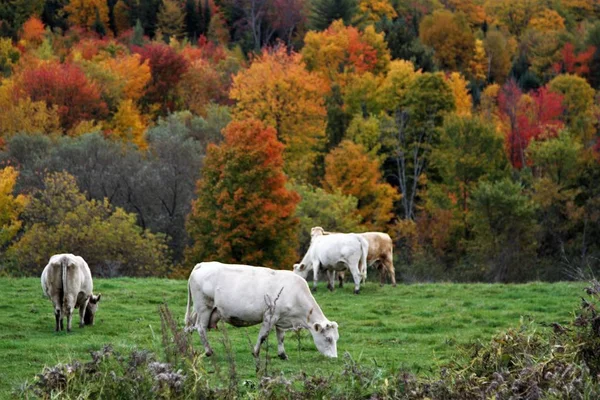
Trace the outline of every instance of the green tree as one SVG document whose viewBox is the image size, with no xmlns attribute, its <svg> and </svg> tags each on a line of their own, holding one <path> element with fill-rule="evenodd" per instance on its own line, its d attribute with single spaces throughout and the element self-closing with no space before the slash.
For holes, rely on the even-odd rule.
<svg viewBox="0 0 600 400">
<path fill-rule="evenodd" d="M 197 199 L 193 203 L 186 227 L 193 244 L 187 251 L 186 258 L 189 265 L 203 260 L 212 259 L 220 261 L 265 266 L 280 269 L 290 269 L 296 258 L 296 227 L 299 220 L 293 215 L 300 196 L 286 188 L 286 178 L 283 172 L 283 146 L 277 139 L 275 130 L 256 120 L 232 121 L 223 131 L 224 141 L 219 145 L 209 145 L 202 176 L 197 185 Z"/>
<path fill-rule="evenodd" d="M 385 150 L 390 168 L 387 172 L 397 180 L 402 197 L 401 202 L 404 219 L 414 220 L 418 192 L 421 188 L 421 180 L 428 166 L 432 147 L 439 142 L 439 129 L 447 113 L 455 109 L 454 97 L 451 89 L 445 81 L 443 74 L 439 73 L 425 73 L 418 76 L 411 81 L 407 88 L 400 106 L 395 112 L 394 116 L 383 123 Z"/>
<path fill-rule="evenodd" d="M 563 74 L 557 76 L 549 82 L 548 86 L 551 91 L 563 95 L 563 105 L 565 109 L 564 121 L 572 133 L 582 140 L 584 144 L 589 145 L 595 131 L 594 126 L 595 121 L 594 110 L 594 103 L 595 91 L 584 78 L 575 75 L 567 74 Z"/>
<path fill-rule="evenodd" d="M 80 192 L 74 177 L 65 172 L 48 174 L 44 182 L 44 188 L 33 193 L 32 198 L 23 213 L 25 234 L 7 250 L 7 256 L 16 267 L 15 273 L 39 275 L 47 262 L 49 255 L 68 252 L 80 255 L 88 262 L 94 276 L 115 276 L 119 275 L 140 276 L 159 276 L 167 273 L 169 266 L 164 238 L 141 229 L 136 223 L 136 215 L 127 213 L 122 209 L 112 207 L 108 201 L 87 200 L 84 194 Z"/>
<path fill-rule="evenodd" d="M 333 21 L 341 19 L 346 24 L 350 24 L 356 12 L 357 8 L 356 0 L 315 0 L 311 2 L 312 7 L 310 11 L 309 20 L 311 29 L 322 30 L 327 28 Z"/>
<path fill-rule="evenodd" d="M 465 218 L 469 210 L 468 203 L 474 188 L 481 179 L 494 180 L 507 174 L 509 165 L 504 149 L 504 139 L 496 133 L 494 126 L 487 123 L 478 117 L 467 117 L 449 116 L 445 121 L 441 131 L 440 143 L 431 153 L 432 162 L 440 176 L 442 184 L 455 196 L 458 205 Z"/>
<path fill-rule="evenodd" d="M 307 185 L 293 185 L 291 188 L 300 195 L 301 200 L 296 209 L 296 215 L 299 220 L 299 253 L 304 254 L 309 247 L 311 238 L 310 233 L 312 227 L 320 226 L 329 231 L 338 232 L 361 232 L 364 228 L 361 224 L 361 217 L 356 213 L 358 202 L 358 198 L 350 195 L 345 195 L 340 192 L 330 193 L 320 188 Z"/>
<path fill-rule="evenodd" d="M 536 233 L 537 225 L 535 218 L 536 207 L 532 200 L 525 194 L 520 184 L 506 179 L 495 182 L 481 181 L 473 192 L 469 205 L 472 210 L 470 217 L 470 223 L 473 227 L 474 237 L 470 244 L 470 252 L 486 269 L 491 279 L 497 282 L 518 281 L 537 278 L 535 266 Z"/>
<path fill-rule="evenodd" d="M 558 137 L 546 140 L 534 141 L 529 145 L 527 150 L 534 174 L 532 197 L 538 207 L 537 218 L 540 228 L 538 235 L 540 256 L 549 260 L 550 265 L 557 265 L 556 259 L 569 260 L 577 260 L 577 265 L 581 266 L 581 242 L 573 239 L 577 237 L 578 231 L 585 231 L 584 222 L 585 209 L 576 199 L 581 195 L 582 189 L 578 187 L 576 180 L 581 173 L 583 164 L 577 161 L 582 157 L 582 145 L 567 131 L 562 131 Z M 565 269 L 565 264 L 560 264 L 558 268 L 547 268 L 545 279 L 557 280 L 567 277 L 576 278 L 581 278 L 574 269 Z"/>
</svg>

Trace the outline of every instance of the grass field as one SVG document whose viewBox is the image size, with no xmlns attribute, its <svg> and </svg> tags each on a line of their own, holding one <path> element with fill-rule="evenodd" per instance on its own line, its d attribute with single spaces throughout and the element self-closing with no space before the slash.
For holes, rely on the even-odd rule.
<svg viewBox="0 0 600 400">
<path fill-rule="evenodd" d="M 479 284 L 418 284 L 380 287 L 369 281 L 358 296 L 352 294 L 352 286 L 330 293 L 321 285 L 315 296 L 326 316 L 339 323 L 338 359 L 328 359 L 319 354 L 307 332 L 302 335 L 299 343 L 295 334 L 288 333 L 285 340 L 289 361 L 276 359 L 276 341 L 274 333 L 269 339 L 272 357 L 269 371 L 320 373 L 329 374 L 339 370 L 344 352 L 349 352 L 353 358 L 367 364 L 376 364 L 394 370 L 404 368 L 416 373 L 428 374 L 450 358 L 458 345 L 479 339 L 486 341 L 494 334 L 505 328 L 518 325 L 520 318 L 531 318 L 540 323 L 569 321 L 579 302 L 584 283 L 535 283 L 519 285 Z M 105 344 L 112 344 L 116 350 L 126 351 L 136 348 L 146 348 L 160 353 L 161 329 L 157 306 L 166 301 L 174 315 L 183 322 L 187 296 L 186 281 L 159 279 L 95 279 L 95 290 L 103 294 L 95 326 L 78 329 L 79 316 L 74 317 L 74 333 L 54 333 L 54 319 L 51 302 L 43 297 L 38 278 L 17 279 L 0 278 L 0 398 L 6 398 L 13 388 L 34 377 L 45 366 L 76 359 L 89 360 L 89 351 L 98 349 Z M 238 373 L 242 379 L 256 379 L 255 368 L 248 341 L 255 342 L 259 327 L 237 329 L 229 326 L 227 333 L 232 341 Z M 219 331 L 210 331 L 209 336 L 215 355 L 208 368 L 228 367 Z M 194 342 L 199 351 L 201 346 L 198 336 L 194 334 Z"/>
</svg>

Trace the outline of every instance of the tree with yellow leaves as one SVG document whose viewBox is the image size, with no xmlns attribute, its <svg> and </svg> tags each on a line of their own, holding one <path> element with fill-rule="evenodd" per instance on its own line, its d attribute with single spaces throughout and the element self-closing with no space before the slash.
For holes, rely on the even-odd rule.
<svg viewBox="0 0 600 400">
<path fill-rule="evenodd" d="M 13 167 L 10 166 L 0 169 L 0 250 L 3 250 L 15 236 L 23 224 L 19 219 L 20 215 L 27 203 L 27 198 L 22 195 L 13 196 L 13 191 L 15 186 L 18 173 Z"/>
<path fill-rule="evenodd" d="M 64 7 L 64 11 L 69 15 L 68 19 L 71 24 L 91 29 L 98 19 L 106 28 L 109 23 L 109 10 L 106 0 L 72 0 Z"/>
<path fill-rule="evenodd" d="M 360 0 L 358 4 L 358 11 L 355 20 L 360 23 L 366 25 L 378 23 L 383 18 L 391 20 L 397 16 L 397 13 L 389 0 Z"/>
<path fill-rule="evenodd" d="M 480 39 L 475 39 L 475 48 L 473 56 L 469 64 L 469 68 L 471 76 L 477 81 L 484 82 L 487 78 L 488 62 L 483 41 Z"/>
<path fill-rule="evenodd" d="M 464 14 L 460 13 L 455 14 L 445 10 L 439 10 L 423 18 L 419 28 L 419 34 L 423 43 L 434 48 L 435 52 L 435 58 L 442 69 L 451 70 L 465 70 L 473 56 L 475 48 L 475 39 Z"/>
<path fill-rule="evenodd" d="M 518 37 L 525 31 L 530 21 L 542 8 L 540 0 L 488 0 L 486 3 L 486 12 L 490 15 L 503 26 L 507 27 L 510 33 Z"/>
<path fill-rule="evenodd" d="M 32 101 L 29 97 L 19 98 L 16 95 L 13 80 L 4 80 L 0 86 L 0 137 L 5 138 L 16 133 L 43 133 L 48 134 L 60 131 L 60 124 L 57 106 L 52 106 L 48 107 L 44 101 Z"/>
<path fill-rule="evenodd" d="M 285 145 L 284 158 L 284 171 L 291 177 L 303 183 L 311 181 L 315 162 L 325 143 L 325 123 L 326 111 L 324 105 L 324 96 L 328 89 L 327 83 L 317 75 L 306 70 L 299 54 L 295 53 L 288 54 L 285 46 L 271 51 L 266 50 L 254 60 L 250 68 L 239 72 L 233 79 L 230 98 L 236 101 L 233 114 L 236 119 L 257 119 L 276 129 L 278 138 Z"/>
<path fill-rule="evenodd" d="M 529 22 L 529 27 L 543 32 L 552 31 L 559 31 L 565 29 L 565 21 L 563 17 L 554 10 L 552 10 L 545 8 L 533 17 Z"/>
<path fill-rule="evenodd" d="M 113 135 L 124 141 L 130 141 L 136 144 L 140 149 L 144 149 L 148 146 L 144 137 L 144 133 L 146 128 L 141 113 L 131 99 L 126 99 L 121 102 L 112 120 Z"/>
<path fill-rule="evenodd" d="M 388 111 L 395 111 L 401 104 L 409 86 L 415 78 L 421 74 L 420 70 L 416 71 L 413 63 L 406 60 L 395 60 L 390 63 L 389 69 L 378 90 L 377 97 L 382 104 L 383 108 Z"/>
<path fill-rule="evenodd" d="M 467 86 L 467 82 L 461 74 L 457 72 L 452 72 L 447 78 L 447 84 L 451 89 L 454 97 L 456 108 L 456 114 L 460 116 L 471 116 L 472 106 L 472 98 L 468 91 Z"/>
<path fill-rule="evenodd" d="M 131 54 L 131 55 L 114 58 L 110 58 L 103 62 L 103 65 L 119 77 L 123 84 L 122 92 L 124 99 L 130 99 L 137 102 L 144 94 L 145 88 L 151 78 L 151 72 L 148 59 L 142 61 L 140 54 Z"/>
</svg>

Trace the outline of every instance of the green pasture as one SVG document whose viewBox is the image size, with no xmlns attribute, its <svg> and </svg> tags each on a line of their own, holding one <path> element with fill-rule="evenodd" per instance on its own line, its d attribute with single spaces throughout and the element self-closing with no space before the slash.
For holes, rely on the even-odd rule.
<svg viewBox="0 0 600 400">
<path fill-rule="evenodd" d="M 340 370 L 345 352 L 362 363 L 381 366 L 391 370 L 405 369 L 427 375 L 447 361 L 459 345 L 476 340 L 487 340 L 502 329 L 518 325 L 521 318 L 532 319 L 542 324 L 569 321 L 583 294 L 584 283 L 535 283 L 515 285 L 493 284 L 418 284 L 381 287 L 370 281 L 362 289 L 360 295 L 353 295 L 351 284 L 330 294 L 321 283 L 315 296 L 326 316 L 339 323 L 338 359 L 327 359 L 318 353 L 309 334 L 287 333 L 285 342 L 289 360 L 284 362 L 276 357 L 276 339 L 274 333 L 269 339 L 271 360 L 268 371 L 299 372 L 330 374 Z M 43 297 L 38 278 L 17 279 L 0 278 L 0 398 L 6 398 L 12 388 L 32 379 L 45 366 L 77 359 L 88 361 L 90 351 L 99 349 L 103 344 L 111 344 L 117 350 L 125 352 L 135 348 L 151 349 L 161 355 L 161 325 L 157 307 L 165 301 L 177 319 L 183 323 L 187 296 L 186 281 L 162 279 L 95 279 L 95 291 L 103 294 L 95 327 L 78 328 L 79 315 L 74 318 L 72 333 L 55 333 L 51 302 Z M 258 327 L 243 328 L 227 327 L 227 333 L 232 343 L 237 371 L 241 379 L 257 379 L 249 341 L 255 344 Z M 216 354 L 205 365 L 209 371 L 228 367 L 221 331 L 211 331 L 208 338 Z M 194 344 L 201 351 L 199 337 L 194 332 Z"/>
</svg>

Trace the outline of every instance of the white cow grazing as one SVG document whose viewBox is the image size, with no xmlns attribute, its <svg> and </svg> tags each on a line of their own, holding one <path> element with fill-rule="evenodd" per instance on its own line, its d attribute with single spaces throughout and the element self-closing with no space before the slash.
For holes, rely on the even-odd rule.
<svg viewBox="0 0 600 400">
<path fill-rule="evenodd" d="M 367 266 L 368 242 L 359 235 L 353 234 L 321 235 L 323 233 L 315 232 L 311 232 L 312 237 L 310 246 L 302 260 L 299 264 L 294 264 L 294 272 L 306 279 L 309 271 L 313 269 L 313 290 L 316 291 L 317 287 L 319 269 L 322 268 L 327 271 L 328 281 L 328 288 L 333 291 L 334 287 L 335 272 L 349 270 L 353 277 L 355 284 L 354 294 L 358 294 L 360 290 L 360 284 L 361 278 L 366 280 Z"/>
<path fill-rule="evenodd" d="M 79 307 L 80 322 L 78 326 L 93 325 L 98 303 L 102 295 L 93 296 L 93 284 L 90 269 L 82 257 L 71 254 L 58 254 L 51 257 L 41 276 L 41 283 L 44 294 L 53 302 L 56 322 L 56 331 L 63 330 L 63 316 L 67 316 L 67 331 L 71 331 L 71 324 L 73 309 Z"/>
<path fill-rule="evenodd" d="M 190 275 L 188 283 L 188 301 L 186 315 L 186 327 L 197 329 L 207 356 L 213 355 L 213 351 L 208 342 L 206 330 L 215 327 L 220 319 L 236 327 L 248 326 L 262 324 L 253 353 L 258 358 L 260 347 L 274 325 L 276 329 L 278 344 L 278 354 L 280 358 L 287 359 L 283 343 L 285 330 L 304 328 L 309 330 L 319 351 L 329 357 L 337 357 L 336 343 L 339 337 L 337 323 L 329 321 L 324 315 L 311 293 L 305 280 L 290 271 L 282 271 L 244 265 L 225 264 L 218 262 L 203 262 L 196 265 Z"/>
</svg>

